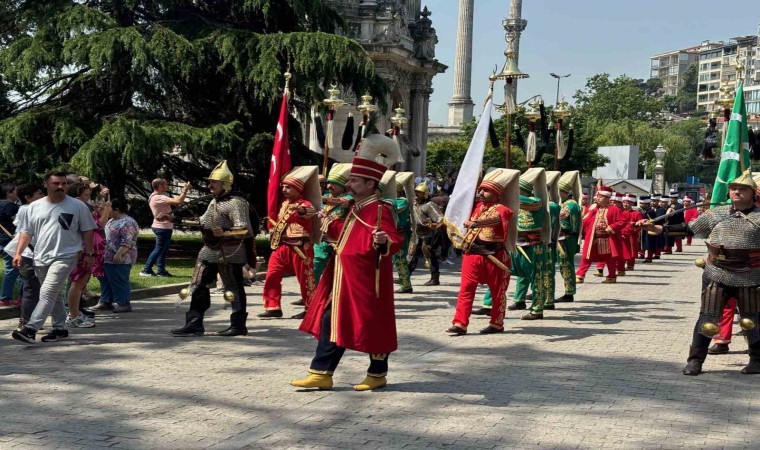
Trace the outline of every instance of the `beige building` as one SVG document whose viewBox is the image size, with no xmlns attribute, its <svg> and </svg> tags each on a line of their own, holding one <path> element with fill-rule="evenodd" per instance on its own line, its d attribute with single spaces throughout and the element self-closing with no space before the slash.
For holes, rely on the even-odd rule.
<svg viewBox="0 0 760 450">
<path fill-rule="evenodd" d="M 699 56 L 700 46 L 667 52 L 650 57 L 650 77 L 660 79 L 663 84 L 663 95 L 673 96 L 677 95 L 679 87 L 681 86 L 684 74 L 689 65 L 697 61 Z"/>
<path fill-rule="evenodd" d="M 745 36 L 733 38 L 717 47 L 707 47 L 699 52 L 699 68 L 697 102 L 697 109 L 703 111 L 713 111 L 719 109 L 715 102 L 720 94 L 719 89 L 724 83 L 735 87 L 737 80 L 736 64 L 737 60 L 745 61 L 745 99 L 750 114 L 749 102 L 752 101 L 753 114 L 760 112 L 760 97 L 750 101 L 749 97 L 756 97 L 756 86 L 759 81 L 755 58 L 758 53 L 758 35 Z"/>
</svg>

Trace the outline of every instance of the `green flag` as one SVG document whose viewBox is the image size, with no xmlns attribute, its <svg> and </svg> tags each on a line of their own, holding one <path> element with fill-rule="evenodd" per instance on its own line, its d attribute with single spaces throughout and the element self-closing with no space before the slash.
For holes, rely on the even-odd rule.
<svg viewBox="0 0 760 450">
<path fill-rule="evenodd" d="M 739 82 L 737 86 L 736 94 L 721 154 L 721 159 L 718 169 L 711 199 L 711 207 L 716 207 L 716 203 L 728 201 L 728 183 L 740 176 L 743 171 L 750 167 L 747 118 L 743 92 L 743 83 Z"/>
</svg>

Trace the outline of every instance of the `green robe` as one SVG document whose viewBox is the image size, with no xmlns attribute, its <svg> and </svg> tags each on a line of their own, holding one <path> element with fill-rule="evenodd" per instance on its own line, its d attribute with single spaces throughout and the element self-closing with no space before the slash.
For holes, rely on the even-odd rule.
<svg viewBox="0 0 760 450">
<path fill-rule="evenodd" d="M 562 247 L 564 251 L 564 256 L 560 253 L 558 257 L 560 272 L 564 281 L 565 295 L 574 295 L 576 292 L 576 281 L 574 257 L 580 250 L 578 243 L 578 236 L 580 235 L 582 222 L 580 205 L 573 199 L 568 199 L 563 202 L 560 214 L 560 220 L 561 232 L 564 238 L 559 243 Z"/>
<path fill-rule="evenodd" d="M 557 243 L 555 242 L 548 245 L 548 255 L 545 278 L 546 288 L 545 305 L 553 305 L 554 301 L 556 284 L 555 280 L 556 272 L 556 265 L 558 261 L 558 254 Z M 560 221 L 560 214 L 561 206 L 554 202 L 549 202 L 549 211 L 553 240 L 559 235 Z M 534 296 L 536 291 L 535 282 L 533 286 Z"/>
<path fill-rule="evenodd" d="M 537 274 L 542 277 L 546 270 L 547 250 L 545 244 L 520 247 L 522 251 L 518 250 L 510 252 L 512 273 L 516 278 L 515 290 L 513 300 L 515 302 L 525 302 L 527 291 Z M 518 232 L 535 231 L 541 229 L 543 224 L 543 211 L 540 207 L 541 203 L 541 198 L 520 195 L 521 208 L 518 214 Z M 539 292 L 534 293 L 532 312 L 539 313 L 543 311 L 545 294 L 544 283 L 539 283 L 537 287 Z M 484 307 L 490 308 L 492 301 L 490 290 L 484 298 Z"/>
<path fill-rule="evenodd" d="M 407 259 L 410 240 L 412 234 L 411 229 L 411 214 L 407 198 L 398 198 L 396 199 L 386 199 L 389 203 L 393 204 L 396 212 L 397 220 L 397 229 L 404 235 L 404 240 L 400 248 L 397 253 L 393 255 L 393 261 L 399 276 L 401 288 L 404 290 L 412 288 L 411 283 L 408 259 Z"/>
</svg>

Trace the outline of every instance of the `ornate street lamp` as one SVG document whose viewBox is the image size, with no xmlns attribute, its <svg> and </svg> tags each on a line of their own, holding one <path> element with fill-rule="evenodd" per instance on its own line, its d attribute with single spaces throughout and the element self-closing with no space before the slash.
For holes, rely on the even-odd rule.
<svg viewBox="0 0 760 450">
<path fill-rule="evenodd" d="M 653 170 L 653 177 L 655 185 L 658 189 L 658 193 L 663 194 L 665 187 L 664 172 L 664 168 L 663 161 L 667 151 L 660 143 L 653 152 L 657 161 Z"/>
<path fill-rule="evenodd" d="M 516 111 L 516 102 L 511 93 L 515 91 L 512 88 L 514 80 L 529 78 L 528 74 L 522 72 L 518 67 L 515 59 L 516 53 L 513 48 L 513 38 L 506 34 L 507 49 L 504 54 L 506 59 L 503 68 L 500 73 L 492 75 L 489 79 L 491 82 L 491 90 L 493 89 L 493 85 L 496 80 L 504 80 L 506 84 L 504 104 L 498 105 L 494 105 L 497 110 L 505 115 L 506 123 L 505 152 L 505 168 L 510 168 L 511 162 L 510 160 L 512 128 L 511 117 Z"/>
<path fill-rule="evenodd" d="M 336 85 L 334 83 L 329 90 L 328 88 L 328 98 L 327 98 L 321 102 L 328 107 L 328 119 L 323 156 L 322 174 L 326 177 L 328 176 L 327 168 L 329 160 L 329 151 L 333 146 L 333 127 L 335 110 L 347 104 L 343 99 L 339 98 L 340 92 Z"/>
<path fill-rule="evenodd" d="M 571 111 L 568 103 L 563 97 L 562 101 L 558 103 L 553 112 L 554 116 L 557 118 L 556 133 L 556 141 L 554 157 L 554 170 L 559 171 L 559 161 L 564 158 L 567 151 L 567 145 L 564 140 L 563 129 L 563 121 L 571 116 Z"/>
</svg>

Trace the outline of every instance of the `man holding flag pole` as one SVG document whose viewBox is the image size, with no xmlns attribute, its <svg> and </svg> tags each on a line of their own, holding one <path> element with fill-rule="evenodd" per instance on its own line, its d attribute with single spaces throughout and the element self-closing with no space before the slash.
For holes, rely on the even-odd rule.
<svg viewBox="0 0 760 450">
<path fill-rule="evenodd" d="M 283 316 L 281 307 L 282 279 L 286 273 L 295 273 L 300 285 L 302 301 L 307 308 L 315 289 L 315 278 L 313 262 L 314 256 L 313 244 L 321 242 L 320 218 L 316 215 L 321 206 L 321 193 L 318 180 L 318 168 L 314 166 L 298 167 L 292 170 L 288 139 L 288 105 L 290 72 L 285 72 L 286 81 L 270 167 L 270 176 L 267 194 L 268 201 L 267 216 L 271 239 L 270 246 L 273 250 L 267 266 L 267 272 L 262 292 L 264 300 L 265 311 L 257 316 L 262 319 L 279 318 Z M 280 205 L 280 192 L 286 198 Z M 293 318 L 303 318 L 302 312 Z"/>
<path fill-rule="evenodd" d="M 453 244 L 464 251 L 461 280 L 455 315 L 451 327 L 446 330 L 451 335 L 466 335 L 477 286 L 486 283 L 495 294 L 490 323 L 481 333 L 486 334 L 502 332 L 505 309 L 505 294 L 509 283 L 511 263 L 508 252 L 515 248 L 517 221 L 515 212 L 519 205 L 517 186 L 520 171 L 507 169 L 494 169 L 479 183 L 491 112 L 492 101 L 488 100 L 467 153 L 461 165 L 457 182 L 445 212 L 444 221 Z M 478 202 L 474 201 L 477 192 Z"/>
</svg>

